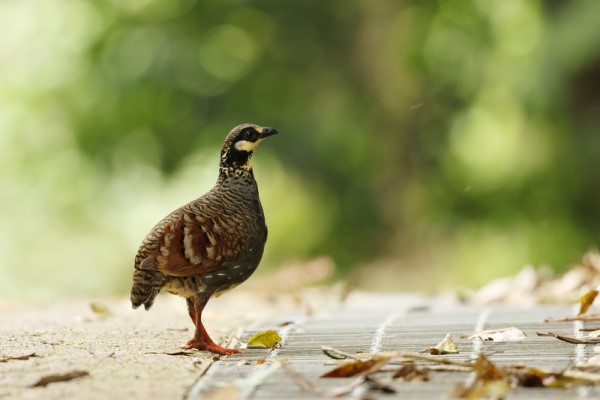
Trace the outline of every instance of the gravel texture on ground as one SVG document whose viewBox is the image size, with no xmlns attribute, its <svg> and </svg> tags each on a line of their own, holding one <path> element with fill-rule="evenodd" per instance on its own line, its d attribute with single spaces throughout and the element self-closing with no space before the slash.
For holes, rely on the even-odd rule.
<svg viewBox="0 0 600 400">
<path fill-rule="evenodd" d="M 145 398 L 181 399 L 213 359 L 214 355 L 194 350 L 184 352 L 188 355 L 168 355 L 183 351 L 179 348 L 194 334 L 184 299 L 169 295 L 161 295 L 148 313 L 142 309 L 132 310 L 128 300 L 122 299 L 85 300 L 60 304 L 32 305 L 0 304 L 0 399 L 104 399 Z M 210 302 L 203 315 L 206 328 L 215 341 L 225 344 L 232 341 L 237 332 L 279 312 L 303 307 L 293 295 L 274 298 L 247 291 L 237 291 Z M 52 383 L 42 387 L 32 387 L 42 378 L 49 375 L 64 374 L 73 371 L 84 371 L 90 374 L 69 381 Z M 25 359 L 10 359 L 32 354 L 36 355 Z"/>
</svg>

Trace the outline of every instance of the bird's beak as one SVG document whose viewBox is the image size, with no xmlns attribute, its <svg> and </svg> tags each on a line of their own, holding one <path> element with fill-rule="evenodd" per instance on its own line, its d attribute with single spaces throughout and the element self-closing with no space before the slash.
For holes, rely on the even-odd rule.
<svg viewBox="0 0 600 400">
<path fill-rule="evenodd" d="M 279 133 L 278 132 L 276 129 L 268 127 L 263 127 L 261 132 L 260 133 L 260 139 L 264 139 L 265 138 Z"/>
</svg>

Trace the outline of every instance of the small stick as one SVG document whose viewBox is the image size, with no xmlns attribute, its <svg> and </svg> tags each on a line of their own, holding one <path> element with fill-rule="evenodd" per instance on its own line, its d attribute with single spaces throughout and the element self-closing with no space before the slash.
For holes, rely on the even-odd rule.
<svg viewBox="0 0 600 400">
<path fill-rule="evenodd" d="M 600 321 L 600 315 L 579 315 L 577 316 L 567 317 L 555 319 L 551 318 L 545 319 L 544 322 L 561 322 L 582 321 Z"/>
<path fill-rule="evenodd" d="M 324 354 L 333 359 L 338 360 L 351 359 L 355 360 L 359 360 L 359 358 L 354 355 L 342 351 L 328 346 L 321 346 L 321 350 L 322 350 Z"/>
<path fill-rule="evenodd" d="M 548 336 L 553 337 L 562 341 L 573 344 L 600 344 L 600 338 L 580 339 L 565 335 L 558 334 L 549 332 L 537 332 L 537 336 Z"/>
</svg>

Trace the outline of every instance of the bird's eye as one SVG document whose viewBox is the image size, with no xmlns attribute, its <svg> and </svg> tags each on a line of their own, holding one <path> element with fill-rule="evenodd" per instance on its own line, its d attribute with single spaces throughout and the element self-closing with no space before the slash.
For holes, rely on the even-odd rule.
<svg viewBox="0 0 600 400">
<path fill-rule="evenodd" d="M 247 129 L 244 135 L 245 139 L 251 140 L 255 140 L 256 138 L 256 134 L 257 134 L 256 130 L 252 129 Z"/>
</svg>

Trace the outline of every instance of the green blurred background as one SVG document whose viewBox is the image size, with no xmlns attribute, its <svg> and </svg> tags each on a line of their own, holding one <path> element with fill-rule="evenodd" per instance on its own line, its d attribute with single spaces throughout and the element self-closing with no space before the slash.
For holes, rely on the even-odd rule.
<svg viewBox="0 0 600 400">
<path fill-rule="evenodd" d="M 152 225 L 171 210 L 204 193 L 215 182 L 220 144 L 230 128 L 245 121 L 276 127 L 282 134 L 262 145 L 253 160 L 271 233 L 261 272 L 267 275 L 286 264 L 325 255 L 334 259 L 337 276 L 369 289 L 402 290 L 480 284 L 495 277 L 513 273 L 527 263 L 565 268 L 600 238 L 600 1 L 512 0 L 367 1 L 187 0 L 0 0 L 0 219 L 0 297 L 11 299 L 41 299 L 93 295 L 118 295 L 128 293 L 135 250 Z"/>
</svg>

